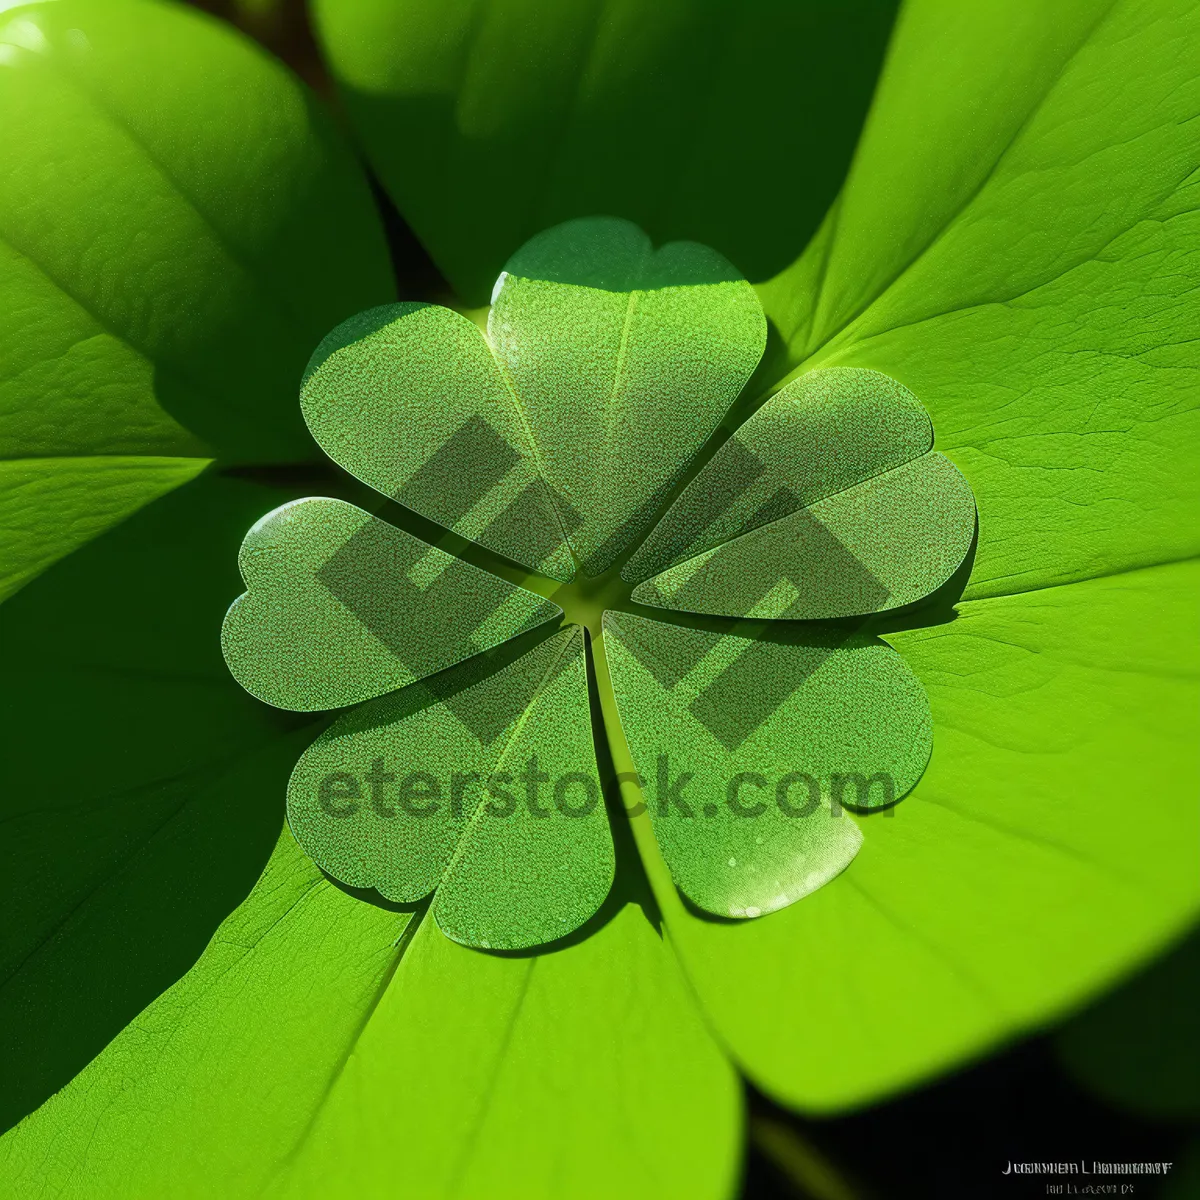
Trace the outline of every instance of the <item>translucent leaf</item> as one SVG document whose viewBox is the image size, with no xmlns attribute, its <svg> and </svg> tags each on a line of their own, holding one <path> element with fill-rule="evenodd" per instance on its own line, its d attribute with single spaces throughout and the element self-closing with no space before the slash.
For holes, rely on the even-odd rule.
<svg viewBox="0 0 1200 1200">
<path fill-rule="evenodd" d="M 673 481 L 716 426 L 756 367 L 765 343 L 766 327 L 754 290 L 720 254 L 694 243 L 674 242 L 654 250 L 645 234 L 625 220 L 594 218 L 568 222 L 533 238 L 514 255 L 497 284 L 487 327 L 497 355 L 517 394 L 546 477 L 558 501 L 565 533 L 588 574 L 600 574 L 647 527 Z"/>
<path fill-rule="evenodd" d="M 230 670 L 246 690 L 274 706 L 303 712 L 341 707 L 397 689 L 502 642 L 561 614 L 559 607 L 448 554 L 340 499 L 309 498 L 288 504 L 264 516 L 247 534 L 238 559 L 248 591 L 233 603 L 222 627 L 222 645 Z"/>
<path fill-rule="evenodd" d="M 925 410 L 907 388 L 877 371 L 835 368 L 809 373 L 789 383 L 757 410 L 721 447 L 676 500 L 623 569 L 623 577 L 634 584 L 696 555 L 928 452 L 933 445 L 933 429 Z"/>
<path fill-rule="evenodd" d="M 715 615 L 776 619 L 836 618 L 880 612 L 915 602 L 944 584 L 967 557 L 975 529 L 975 506 L 970 486 L 948 458 L 933 452 L 770 522 L 670 569 L 634 588 L 633 600 L 646 605 Z"/>
<path fill-rule="evenodd" d="M 656 838 L 676 885 L 696 905 L 723 916 L 753 917 L 782 908 L 819 888 L 843 870 L 859 850 L 863 835 L 841 807 L 885 808 L 913 787 L 930 757 L 932 734 L 928 705 L 920 685 L 896 653 L 877 641 L 816 633 L 795 644 L 781 644 L 684 628 L 626 614 L 608 613 L 604 619 L 605 651 L 622 728 L 645 791 Z"/>
<path fill-rule="evenodd" d="M 387 496 L 450 529 L 553 579 L 569 580 L 575 571 L 553 504 L 543 481 L 511 390 L 478 326 L 451 309 L 407 302 L 369 310 L 343 323 L 324 340 L 309 364 L 300 398 L 307 423 L 320 444 L 336 462 Z"/>
<path fill-rule="evenodd" d="M 319 865 L 340 881 L 356 887 L 373 887 L 389 899 L 410 904 L 438 889 L 433 911 L 441 928 L 453 939 L 471 945 L 514 950 L 554 940 L 574 930 L 599 908 L 613 881 L 614 858 L 592 741 L 582 629 L 561 632 L 479 682 L 479 659 L 435 679 L 363 706 L 338 720 L 301 758 L 288 788 L 288 818 L 298 841 Z"/>
<path fill-rule="evenodd" d="M 1200 832 L 1196 754 L 1200 664 L 1194 630 L 1200 563 L 1174 564 L 1010 596 L 964 602 L 955 621 L 889 636 L 930 698 L 936 749 L 920 782 L 890 817 L 867 817 L 863 847 L 849 870 L 801 902 L 759 921 L 733 925 L 695 919 L 662 887 L 656 887 L 668 928 L 707 1012 L 755 1083 L 786 1103 L 810 1110 L 845 1109 L 894 1092 L 1062 1013 L 1194 923 L 1200 900 L 1194 852 Z M 829 1013 L 844 1013 L 860 1036 L 830 1037 Z M 776 1012 L 775 1019 L 747 1021 L 746 1012 Z"/>
</svg>

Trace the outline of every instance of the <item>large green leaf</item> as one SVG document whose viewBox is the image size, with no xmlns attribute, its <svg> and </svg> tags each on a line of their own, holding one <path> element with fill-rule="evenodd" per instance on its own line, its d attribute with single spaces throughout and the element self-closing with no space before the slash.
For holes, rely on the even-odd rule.
<svg viewBox="0 0 1200 1200">
<path fill-rule="evenodd" d="M 785 336 L 778 372 L 830 365 L 876 368 L 906 384 L 932 413 L 938 444 L 969 478 L 980 505 L 979 547 L 966 601 L 949 623 L 889 635 L 930 694 L 935 749 L 927 774 L 892 817 L 871 816 L 853 867 L 803 903 L 744 927 L 704 924 L 681 908 L 658 877 L 667 922 L 712 1019 L 752 1078 L 788 1102 L 819 1109 L 858 1103 L 926 1076 L 1077 1003 L 1176 935 L 1196 913 L 1197 663 L 1193 622 L 1200 575 L 1197 523 L 1200 225 L 1193 133 L 1200 106 L 1200 13 L 1185 0 L 1059 5 L 915 1 L 905 11 L 847 187 L 808 255 L 763 291 L 766 309 Z M 746 1010 L 791 996 L 786 1026 L 744 1020 Z M 829 1013 L 846 1014 L 846 1037 L 828 1037 Z"/>
<path fill-rule="evenodd" d="M 194 970 L 147 1009 L 74 1082 L 4 1140 L 0 1153 L 3 1190 L 25 1196 L 368 1196 L 596 1197 L 726 1197 L 733 1184 L 741 1130 L 736 1079 L 698 1017 L 673 958 L 636 903 L 617 902 L 604 924 L 573 945 L 539 956 L 490 956 L 450 943 L 422 914 L 394 913 L 344 893 L 324 878 L 286 833 L 250 900 L 223 924 Z"/>
<path fill-rule="evenodd" d="M 0 698 L 8 754 L 1 817 L 0 873 L 6 881 L 6 917 L 0 928 L 0 1126 L 6 1128 L 67 1082 L 140 1010 L 191 966 L 221 920 L 246 896 L 271 852 L 282 819 L 288 775 L 312 734 L 297 718 L 257 702 L 239 687 L 222 660 L 218 635 L 222 614 L 239 588 L 235 551 L 247 524 L 290 494 L 208 473 L 149 505 L 125 522 L 57 563 L 4 605 L 5 661 Z"/>
<path fill-rule="evenodd" d="M 565 219 L 606 213 L 634 220 L 659 244 L 684 237 L 715 247 L 751 279 L 765 279 L 799 254 L 836 193 L 867 107 L 896 5 L 894 0 L 729 3 L 715 0 L 562 0 L 317 0 L 316 25 L 350 116 L 379 176 L 442 270 L 466 301 L 482 305 L 509 254 L 530 237 Z"/>
<path fill-rule="evenodd" d="M 0 124 L 5 130 L 0 179 L 0 307 L 6 324 L 0 342 L 0 509 L 1 597 L 15 590 L 60 557 L 199 472 L 214 455 L 252 462 L 280 462 L 316 456 L 295 402 L 295 388 L 311 350 L 333 323 L 392 294 L 386 249 L 365 183 L 319 107 L 296 79 L 226 27 L 186 9 L 120 0 L 101 5 L 64 0 L 0 11 Z"/>
<path fill-rule="evenodd" d="M 1187 0 L 985 3 L 968 7 L 940 0 L 916 0 L 907 8 L 845 191 L 818 239 L 796 266 L 763 289 L 764 304 L 787 342 L 780 370 L 835 364 L 880 369 L 911 388 L 933 417 L 938 447 L 965 473 L 977 496 L 980 525 L 979 548 L 968 595 L 995 595 L 1195 555 L 1199 550 L 1200 408 L 1197 404 L 1197 280 L 1200 275 L 1200 177 L 1195 163 L 1196 119 L 1200 112 L 1200 12 Z"/>
<path fill-rule="evenodd" d="M 1200 781 L 1193 751 L 1200 689 L 1200 657 L 1192 631 L 1200 563 L 1163 566 L 1030 593 L 966 602 L 953 622 L 889 636 L 930 695 L 935 751 L 923 779 L 901 805 L 864 819 L 863 846 L 849 870 L 798 904 L 752 923 L 715 924 L 694 917 L 660 885 L 666 923 L 707 1011 L 734 1054 L 757 1083 L 789 1103 L 813 1109 L 842 1108 L 912 1083 L 1062 1010 L 1177 934 L 1200 906 L 1194 859 L 1200 821 L 1193 799 Z M 789 1003 L 778 1021 L 746 1021 L 747 1011 L 766 1011 L 784 995 Z M 829 1036 L 830 1013 L 845 1021 L 844 1037 Z"/>
</svg>

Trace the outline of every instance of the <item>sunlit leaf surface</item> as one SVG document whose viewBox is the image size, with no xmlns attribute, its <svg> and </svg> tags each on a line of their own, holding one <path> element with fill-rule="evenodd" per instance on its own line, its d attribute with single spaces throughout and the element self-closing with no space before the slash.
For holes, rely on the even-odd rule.
<svg viewBox="0 0 1200 1200">
<path fill-rule="evenodd" d="M 544 509 L 526 544 L 490 522 L 538 473 L 567 541 L 623 609 L 617 576 L 656 516 L 677 504 L 626 583 L 665 577 L 714 550 L 736 565 L 702 603 L 625 614 L 592 646 L 595 698 L 616 770 L 643 775 L 651 806 L 660 745 L 764 775 L 803 744 L 811 751 L 882 749 L 907 797 L 855 805 L 813 838 L 783 815 L 664 827 L 653 808 L 630 822 L 654 903 L 616 823 L 614 889 L 589 918 L 603 871 L 585 871 L 572 933 L 541 949 L 482 953 L 437 931 L 549 933 L 481 890 L 442 900 L 472 845 L 493 878 L 510 845 L 447 834 L 410 879 L 379 859 L 361 876 L 411 897 L 433 880 L 431 907 L 344 893 L 286 834 L 248 901 L 281 819 L 285 774 L 317 731 L 240 693 L 217 658 L 215 626 L 233 595 L 236 541 L 257 517 L 298 496 L 225 479 L 194 479 L 56 564 L 11 602 L 17 674 L 6 709 L 24 756 L 9 800 L 17 897 L 0 983 L 10 1122 L 67 1085 L 0 1144 L 0 1179 L 19 1195 L 170 1194 L 181 1177 L 227 1195 L 325 1195 L 331 1187 L 428 1195 L 730 1195 L 739 1120 L 730 1059 L 770 1096 L 809 1111 L 860 1105 L 927 1078 L 1068 1010 L 1183 932 L 1197 912 L 1196 417 L 1198 13 L 1185 0 L 906 4 L 844 186 L 831 206 L 873 86 L 889 12 L 861 33 L 770 9 L 728 18 L 717 4 L 582 8 L 494 4 L 356 3 L 316 5 L 347 108 L 385 184 L 466 301 L 478 304 L 522 241 L 560 220 L 607 212 L 645 227 L 655 243 L 704 240 L 757 284 L 771 333 L 755 384 L 770 392 L 764 424 L 807 395 L 796 458 L 849 423 L 807 390 L 834 371 L 871 372 L 886 405 L 861 397 L 854 416 L 889 436 L 847 440 L 827 481 L 800 480 L 763 436 L 764 477 L 714 515 L 704 506 L 737 450 L 718 450 L 687 488 L 693 457 L 752 369 L 748 289 L 731 274 L 638 288 L 644 275 L 554 275 L 555 254 L 515 258 L 497 293 L 490 350 L 516 397 L 529 390 L 528 435 L 493 405 L 491 427 L 516 457 L 491 510 L 456 506 L 434 487 L 408 507 L 494 551 L 505 587 L 538 583 L 511 565 L 566 566 Z M 108 380 L 82 412 L 115 413 L 141 438 L 130 448 L 56 418 L 71 444 L 30 440 L 30 456 L 163 459 L 158 484 L 69 512 L 16 573 L 23 579 L 189 474 L 199 457 L 280 462 L 310 454 L 294 396 L 313 346 L 349 316 L 390 299 L 366 195 L 307 100 L 233 40 L 169 9 L 60 3 L 0 15 L 0 101 L 20 104 L 19 171 L 0 176 L 2 239 L 54 235 L 62 274 L 119 334 L 111 346 L 91 325 L 24 322 L 39 276 L 16 254 L 18 346 L 16 412 L 44 388 L 58 414 L 80 379 Z M 813 664 L 802 636 L 762 637 L 769 618 L 805 616 L 796 582 L 830 556 L 760 552 L 783 522 L 815 510 L 893 599 L 972 566 L 966 591 L 873 618 Z M 774 710 L 741 741 L 693 664 L 671 684 L 631 649 L 633 624 L 763 667 L 738 685 L 744 714 L 782 677 L 781 708 L 798 719 L 786 739 Z M 154 148 L 185 147 L 173 179 L 196 195 L 241 198 L 208 214 L 222 238 L 175 239 L 190 211 L 46 65 L 65 55 Z M 337 451 L 341 419 L 316 433 L 341 463 L 400 503 L 450 422 L 401 447 Z M 848 502 L 931 468 L 969 482 L 979 509 L 976 557 L 965 491 L 925 562 L 907 554 L 942 493 L 901 490 L 843 520 Z M 712 363 L 665 305 L 650 343 L 635 338 L 641 299 L 714 288 Z M 12 182 L 43 179 L 60 126 L 80 130 L 69 221 Z M 654 401 L 651 342 L 663 342 L 706 387 L 693 414 Z M 498 398 L 492 365 L 463 321 L 426 315 L 459 341 Z M 521 661 L 516 623 L 490 642 L 489 680 Z M 748 867 L 798 895 L 813 868 L 825 883 L 775 912 Z M 861 579 L 819 615 L 877 612 Z M 556 714 L 545 734 L 573 759 L 585 752 L 582 720 L 560 734 Z M 473 505 L 492 455 L 472 444 L 463 477 Z M 720 430 L 745 449 L 755 391 Z M 226 258 L 231 245 L 254 277 L 283 261 L 265 296 Z M 544 375 L 528 357 L 562 343 L 566 366 Z M 392 710 L 372 735 L 403 741 L 408 717 Z M 855 544 L 856 531 L 895 518 L 896 535 Z M 469 388 L 454 397 L 462 424 L 481 413 Z M 319 384 L 321 404 L 371 400 Z M 401 690 L 344 719 L 411 702 Z M 791 489 L 782 519 L 756 503 Z M 101 219 L 124 196 L 138 221 Z M 271 214 L 298 212 L 317 217 L 279 230 Z M 471 689 L 424 696 L 447 708 Z M 675 422 L 656 443 L 648 414 Z M 590 453 L 569 455 L 572 421 Z M 278 309 L 313 302 L 291 326 Z M 785 35 L 820 26 L 829 43 Z M 184 19 L 198 49 L 179 51 Z"/>
<path fill-rule="evenodd" d="M 355 710 L 318 739 L 299 762 L 289 785 L 289 824 L 303 847 L 333 876 L 355 887 L 374 887 L 386 898 L 411 904 L 438 890 L 432 912 L 442 930 L 457 941 L 487 948 L 516 949 L 553 941 L 574 931 L 601 906 L 613 881 L 613 853 L 590 729 L 583 631 L 573 626 L 476 682 L 470 676 L 487 670 L 469 663 L 460 680 L 450 675 Z"/>
</svg>

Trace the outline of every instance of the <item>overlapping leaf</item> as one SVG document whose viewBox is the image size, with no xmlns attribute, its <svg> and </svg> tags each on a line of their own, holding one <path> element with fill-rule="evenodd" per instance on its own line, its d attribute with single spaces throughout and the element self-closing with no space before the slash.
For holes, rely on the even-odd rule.
<svg viewBox="0 0 1200 1200">
<path fill-rule="evenodd" d="M 721 1200 L 734 1184 L 740 1124 L 736 1080 L 691 1004 L 678 968 L 636 904 L 624 904 L 596 934 L 551 956 L 490 956 L 456 946 L 419 915 L 389 912 L 338 891 L 285 833 L 253 894 L 219 929 L 196 967 L 137 1018 L 81 1075 L 0 1144 L 0 1178 L 21 1195 L 314 1196 L 336 1189 L 355 1194 L 579 1196 L 661 1196 L 664 1180 L 694 1196 Z M 674 1115 L 665 1130 L 635 1118 L 642 1105 Z"/>
<path fill-rule="evenodd" d="M 248 691 L 275 706 L 298 711 L 326 710 L 355 703 L 410 684 L 561 615 L 561 609 L 541 597 L 514 586 L 340 500 L 307 498 L 268 513 L 247 533 L 238 559 L 248 590 L 229 608 L 220 637 L 229 668 Z"/>
<path fill-rule="evenodd" d="M 573 626 L 477 681 L 470 679 L 487 669 L 476 659 L 461 672 L 362 707 L 340 720 L 303 755 L 289 783 L 288 821 L 296 837 L 323 869 L 350 886 L 375 888 L 388 899 L 411 904 L 438 889 L 432 912 L 442 930 L 458 942 L 487 948 L 521 949 L 567 936 L 597 911 L 613 883 L 613 852 L 592 739 L 582 630 Z"/>
<path fill-rule="evenodd" d="M 753 280 L 766 279 L 797 257 L 833 201 L 866 114 L 896 9 L 896 0 L 852 0 L 834 5 L 771 0 L 739 5 L 720 0 L 658 0 L 650 11 L 641 3 L 547 4 L 540 0 L 482 0 L 448 5 L 442 0 L 321 0 L 313 5 L 315 31 L 335 77 L 341 98 L 376 172 L 455 290 L 470 304 L 486 304 L 493 282 L 514 249 L 542 230 L 574 218 L 610 212 L 634 221 L 659 244 L 683 238 L 714 246 Z"/>
<path fill-rule="evenodd" d="M 625 568 L 626 577 L 641 582 L 631 598 L 649 606 L 736 617 L 807 619 L 863 615 L 911 604 L 936 590 L 957 570 L 971 547 L 976 511 L 970 485 L 944 456 L 931 452 L 932 432 L 926 412 L 906 388 L 878 372 L 836 368 L 807 375 L 785 387 L 744 423 L 697 475 Z"/>
<path fill-rule="evenodd" d="M 622 727 L 644 787 L 655 834 L 675 882 L 689 899 L 706 910 L 727 917 L 755 917 L 784 908 L 830 882 L 858 852 L 864 836 L 842 809 L 845 803 L 867 809 L 890 805 L 909 791 L 924 769 L 931 749 L 930 713 L 920 686 L 896 653 L 877 641 L 818 629 L 793 645 L 676 627 L 624 613 L 609 613 L 604 621 L 606 656 Z"/>
<path fill-rule="evenodd" d="M 6 327 L 0 350 L 0 542 L 4 559 L 0 596 L 10 594 L 61 557 L 201 471 L 214 456 L 252 462 L 291 461 L 315 456 L 294 406 L 294 381 L 317 339 L 344 315 L 391 296 L 384 241 L 367 189 L 327 118 L 282 68 L 210 19 L 179 9 L 119 1 L 99 7 L 67 0 L 0 11 L 0 122 L 7 131 L 4 168 L 0 173 L 0 304 Z"/>
<path fill-rule="evenodd" d="M 556 507 L 541 470 L 518 399 L 480 330 L 464 316 L 444 307 L 412 303 L 383 307 L 352 317 L 324 340 L 309 364 L 301 396 L 306 422 L 329 456 L 380 492 L 451 530 L 553 579 L 571 580 L 574 566 Z"/>
</svg>

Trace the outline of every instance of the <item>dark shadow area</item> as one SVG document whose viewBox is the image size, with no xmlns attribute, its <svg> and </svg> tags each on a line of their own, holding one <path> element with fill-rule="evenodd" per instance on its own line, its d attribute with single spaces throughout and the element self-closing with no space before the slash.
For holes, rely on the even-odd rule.
<svg viewBox="0 0 1200 1200">
<path fill-rule="evenodd" d="M 269 0 L 265 3 L 249 4 L 235 0 L 187 0 L 193 5 L 232 24 L 257 41 L 299 75 L 321 98 L 332 106 L 335 116 L 345 123 L 327 66 L 317 45 L 305 0 Z M 450 295 L 451 289 L 378 180 L 364 164 L 372 195 L 382 224 L 399 290 L 399 299 L 442 300 Z"/>
<path fill-rule="evenodd" d="M 261 0 L 257 3 L 247 3 L 243 0 L 187 0 L 192 4 L 239 27 L 288 65 L 316 91 L 327 98 L 332 91 L 332 82 L 313 35 L 306 0 Z"/>
<path fill-rule="evenodd" d="M 616 861 L 615 883 L 606 906 L 615 900 L 614 912 L 627 903 L 637 904 L 651 925 L 661 933 L 662 919 L 633 837 L 620 789 L 620 781 L 609 743 L 599 693 L 590 631 L 586 633 L 589 704 L 595 753 L 603 786 L 605 803 L 613 838 Z"/>
<path fill-rule="evenodd" d="M 349 477 L 326 457 L 312 462 L 272 464 L 219 466 L 213 469 L 223 477 L 272 488 L 295 490 L 302 494 L 346 498 L 346 493 L 363 486 L 349 481 Z"/>
<path fill-rule="evenodd" d="M 368 165 L 364 163 L 369 185 L 382 223 L 401 300 L 414 300 L 441 303 L 449 306 L 453 300 L 452 288 L 399 212 L 383 186 Z"/>
<path fill-rule="evenodd" d="M 345 894 L 363 902 L 393 913 L 420 914 L 423 920 L 430 902 L 428 897 L 412 903 L 404 903 L 391 900 L 379 893 L 377 889 L 372 887 L 365 888 L 348 885 L 321 869 L 322 874 L 326 880 Z"/>
<path fill-rule="evenodd" d="M 1156 957 L 1143 970 L 1092 1005 L 1064 1028 L 1056 1041 L 1060 1060 L 1071 1075 L 1095 1094 L 1146 1119 L 1189 1124 L 1200 1134 L 1200 928 L 1195 930 Z"/>
<path fill-rule="evenodd" d="M 0 1125 L 7 1128 L 65 1084 L 151 1001 L 192 966 L 218 925 L 247 895 L 268 859 L 282 825 L 287 780 L 313 719 L 278 711 L 254 700 L 229 676 L 218 635 L 224 611 L 242 589 L 235 559 L 242 535 L 264 512 L 295 497 L 288 488 L 273 489 L 209 473 L 170 494 L 60 562 L 6 603 L 3 633 L 5 665 L 0 695 L 9 765 L 1 811 L 0 872 L 5 880 L 6 913 L 0 932 Z"/>
<path fill-rule="evenodd" d="M 846 1116 L 823 1119 L 804 1118 L 786 1111 L 753 1089 L 750 1096 L 750 1153 L 742 1195 L 745 1200 L 826 1200 L 837 1194 L 852 1200 L 1029 1200 L 1048 1195 L 1047 1184 L 1074 1185 L 1079 1196 L 1090 1182 L 1134 1187 L 1130 1195 L 1150 1200 L 1162 1195 L 1171 1177 L 1006 1176 L 1002 1173 L 1009 1162 L 1107 1161 L 1112 1162 L 1183 1162 L 1189 1131 L 1186 1125 L 1153 1122 L 1108 1106 L 1070 1079 L 1059 1066 L 1050 1038 L 1031 1039 L 922 1089 Z M 766 1153 L 755 1126 L 767 1121 L 789 1127 L 802 1142 L 816 1148 L 845 1189 L 841 1193 L 810 1191 L 789 1171 L 777 1152 Z"/>
<path fill-rule="evenodd" d="M 658 244 L 685 239 L 712 245 L 754 281 L 770 277 L 796 258 L 817 228 L 844 178 L 870 101 L 894 19 L 895 0 L 857 0 L 799 5 L 786 0 L 734 6 L 715 0 L 701 0 L 645 19 L 643 14 L 591 5 L 564 14 L 552 52 L 531 52 L 545 37 L 537 7 L 511 14 L 493 30 L 485 23 L 464 23 L 424 51 L 428 75 L 457 80 L 446 92 L 371 93 L 344 86 L 340 94 L 376 171 L 460 295 L 471 305 L 484 304 L 509 254 L 538 231 L 571 218 L 607 213 L 633 220 Z M 375 26 L 378 47 L 352 46 L 356 61 L 412 56 L 406 20 L 400 14 Z M 639 57 L 631 63 L 620 49 L 633 35 L 635 21 Z M 489 93 L 486 122 L 474 115 Z"/>
</svg>

